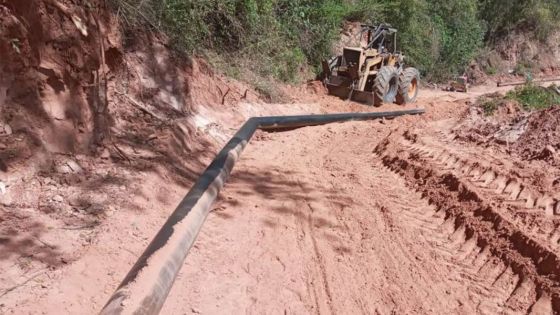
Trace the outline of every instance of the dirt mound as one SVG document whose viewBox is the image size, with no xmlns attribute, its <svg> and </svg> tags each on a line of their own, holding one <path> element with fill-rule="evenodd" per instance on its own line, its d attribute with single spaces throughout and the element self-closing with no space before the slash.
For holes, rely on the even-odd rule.
<svg viewBox="0 0 560 315">
<path fill-rule="evenodd" d="M 24 0 L 0 4 L 0 55 L 0 68 L 3 74 L 0 80 L 0 125 L 10 128 L 11 137 L 0 139 L 0 146 L 11 149 L 0 152 L 3 169 L 9 169 L 40 152 L 47 154 L 99 154 L 98 147 L 114 141 L 114 129 L 127 129 L 125 120 L 121 119 L 136 111 L 153 121 L 186 118 L 198 104 L 213 105 L 231 104 L 241 100 L 256 101 L 259 94 L 237 82 L 214 73 L 204 61 L 178 57 L 169 49 L 163 36 L 149 32 L 140 32 L 126 37 L 119 26 L 119 21 L 104 1 L 90 1 L 90 8 L 59 0 Z"/>
<path fill-rule="evenodd" d="M 474 105 L 469 108 L 469 112 L 453 130 L 455 139 L 485 146 L 493 146 L 501 150 L 515 155 L 525 160 L 541 159 L 547 161 L 553 165 L 558 165 L 560 157 L 557 152 L 560 148 L 560 108 L 553 108 L 531 112 L 523 111 L 521 107 L 516 101 L 506 99 L 499 93 L 481 96 Z"/>
<path fill-rule="evenodd" d="M 534 312 L 542 304 L 536 301 L 539 296 L 547 296 L 548 312 L 557 311 L 560 307 L 557 284 L 560 280 L 558 265 L 560 261 L 556 251 L 558 244 L 556 238 L 550 243 L 549 237 L 558 233 L 558 226 L 552 218 L 557 201 L 547 196 L 536 196 L 527 185 L 519 185 L 520 178 L 507 178 L 515 173 L 514 169 L 509 169 L 507 159 L 499 159 L 497 155 L 484 158 L 476 156 L 476 148 L 452 145 L 448 141 L 444 127 L 439 127 L 437 132 L 419 133 L 412 142 L 408 133 L 399 138 L 398 132 L 375 149 L 383 158 L 385 165 L 406 178 L 409 185 L 418 189 L 429 202 L 445 213 L 445 217 L 454 228 L 455 232 L 465 236 L 482 249 L 488 251 L 507 266 L 522 279 L 531 279 L 536 289 L 536 297 L 530 298 L 518 304 L 510 304 L 514 299 L 517 289 L 513 292 L 505 305 L 515 312 L 525 312 L 529 304 Z M 495 164 L 503 173 L 495 173 L 491 163 Z M 505 201 L 513 198 L 523 201 L 515 204 Z M 500 194 L 510 196 L 504 199 Z M 527 212 L 526 208 L 536 208 Z M 554 297 L 551 301 L 548 297 Z"/>
<path fill-rule="evenodd" d="M 521 108 L 517 102 L 503 99 L 502 95 L 497 93 L 480 96 L 475 103 L 470 106 L 465 116 L 461 118 L 462 122 L 454 129 L 454 133 L 457 139 L 475 143 L 480 145 L 505 144 L 514 143 L 525 130 L 527 113 L 522 112 Z"/>
<path fill-rule="evenodd" d="M 556 160 L 560 158 L 557 152 L 560 148 L 560 108 L 553 108 L 540 111 L 534 113 L 529 116 L 526 130 L 520 137 L 517 142 L 513 145 L 514 150 L 521 156 L 528 159 L 549 159 Z"/>
</svg>

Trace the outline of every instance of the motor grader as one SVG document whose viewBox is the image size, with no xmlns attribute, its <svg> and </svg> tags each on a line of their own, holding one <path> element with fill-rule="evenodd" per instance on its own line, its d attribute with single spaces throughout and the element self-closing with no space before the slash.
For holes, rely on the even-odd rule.
<svg viewBox="0 0 560 315">
<path fill-rule="evenodd" d="M 372 105 L 379 106 L 385 103 L 396 103 L 401 105 L 415 102 L 418 94 L 418 86 L 420 79 L 419 71 L 413 67 L 404 68 L 404 55 L 397 50 L 397 31 L 388 24 L 381 24 L 377 26 L 362 25 L 360 36 L 362 47 L 345 47 L 342 54 L 322 63 L 323 68 L 324 82 L 328 90 L 329 94 L 338 96 L 344 99 L 350 99 Z"/>
</svg>

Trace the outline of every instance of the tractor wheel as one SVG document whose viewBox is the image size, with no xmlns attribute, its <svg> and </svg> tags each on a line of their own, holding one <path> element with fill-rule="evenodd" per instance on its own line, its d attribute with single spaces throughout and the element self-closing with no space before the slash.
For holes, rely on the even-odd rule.
<svg viewBox="0 0 560 315">
<path fill-rule="evenodd" d="M 402 105 L 415 102 L 418 94 L 418 86 L 420 79 L 420 75 L 418 70 L 414 68 L 406 68 L 402 73 L 399 78 L 399 92 L 396 98 L 397 104 Z"/>
<path fill-rule="evenodd" d="M 394 102 L 396 97 L 398 93 L 398 82 L 399 82 L 397 69 L 392 66 L 385 66 L 381 67 L 374 81 L 373 95 L 374 97 L 374 106 L 381 106 L 384 102 L 389 103 Z"/>
</svg>

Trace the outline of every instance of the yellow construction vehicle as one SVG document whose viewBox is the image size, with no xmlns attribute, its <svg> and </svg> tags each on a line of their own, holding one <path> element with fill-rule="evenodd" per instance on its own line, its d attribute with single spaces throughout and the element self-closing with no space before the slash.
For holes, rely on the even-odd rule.
<svg viewBox="0 0 560 315">
<path fill-rule="evenodd" d="M 344 47 L 342 56 L 337 56 L 328 61 L 323 61 L 324 83 L 331 95 L 335 95 L 345 99 L 351 99 L 373 105 L 379 106 L 385 103 L 405 104 L 414 102 L 417 98 L 420 75 L 418 70 L 412 67 L 404 68 L 404 55 L 397 51 L 397 30 L 386 24 L 381 24 L 377 26 L 362 25 L 360 38 L 365 38 L 366 45 L 362 47 Z"/>
</svg>

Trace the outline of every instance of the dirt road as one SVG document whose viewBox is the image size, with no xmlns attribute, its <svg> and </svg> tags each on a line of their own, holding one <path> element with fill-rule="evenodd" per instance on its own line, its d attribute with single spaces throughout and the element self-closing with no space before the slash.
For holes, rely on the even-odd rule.
<svg viewBox="0 0 560 315">
<path fill-rule="evenodd" d="M 429 112 L 421 117 L 404 117 L 393 120 L 349 123 L 305 128 L 283 133 L 257 133 L 243 155 L 215 206 L 186 262 L 164 307 L 162 314 L 446 314 L 526 314 L 551 314 L 559 311 L 560 222 L 554 211 L 557 196 L 533 185 L 529 179 L 539 170 L 528 164 L 521 172 L 518 164 L 507 155 L 488 148 L 454 142 L 452 132 L 469 105 L 463 100 L 479 94 L 468 95 L 434 92 L 420 102 Z M 7 313 L 91 313 L 99 310 L 117 284 L 188 187 L 171 184 L 165 177 L 138 174 L 133 188 L 136 211 L 120 211 L 100 227 L 93 242 L 77 260 L 60 269 L 35 278 L 0 298 L 0 311 Z"/>
<path fill-rule="evenodd" d="M 430 125 L 413 117 L 380 123 L 360 122 L 302 129 L 288 133 L 264 134 L 249 147 L 204 229 L 164 308 L 163 313 L 191 312 L 206 314 L 245 312 L 251 314 L 271 313 L 364 314 L 446 314 L 503 313 L 550 312 L 550 297 L 536 290 L 534 282 L 513 271 L 511 263 L 494 256 L 491 248 L 481 248 L 479 240 L 453 217 L 414 187 L 416 183 L 390 169 L 393 165 L 384 158 L 385 149 L 376 148 L 386 137 L 400 134 L 409 127 Z"/>
<path fill-rule="evenodd" d="M 420 194 L 408 188 L 405 181 L 385 167 L 372 150 L 390 132 L 392 124 L 351 123 L 343 125 L 303 129 L 287 134 L 272 135 L 269 140 L 258 142 L 251 147 L 233 175 L 233 179 L 207 226 L 166 306 L 168 312 L 177 313 L 183 308 L 181 300 L 188 296 L 194 309 L 206 314 L 235 312 L 240 310 L 249 313 L 376 313 L 443 313 L 452 310 L 470 313 L 482 307 L 480 303 L 492 296 L 491 302 L 501 302 L 507 297 L 501 292 L 492 292 L 490 279 L 477 276 L 476 271 L 458 258 L 459 240 L 452 242 L 447 239 L 451 231 L 440 226 L 444 221 Z"/>
</svg>

